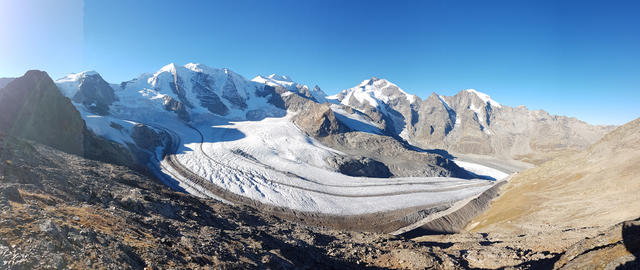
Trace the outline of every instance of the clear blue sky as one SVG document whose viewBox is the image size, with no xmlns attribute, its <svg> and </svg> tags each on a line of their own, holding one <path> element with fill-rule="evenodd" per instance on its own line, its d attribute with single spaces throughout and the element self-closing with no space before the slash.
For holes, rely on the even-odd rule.
<svg viewBox="0 0 640 270">
<path fill-rule="evenodd" d="M 374 76 L 386 78 L 408 91 L 424 98 L 433 92 L 451 96 L 462 89 L 475 88 L 510 106 L 525 105 L 532 109 L 543 109 L 555 114 L 574 116 L 593 124 L 622 124 L 640 116 L 640 4 L 636 1 L 353 1 L 196 1 L 0 0 L 0 77 L 21 75 L 28 68 L 44 69 L 56 78 L 71 72 L 96 69 L 111 83 L 128 80 L 144 72 L 153 72 L 168 63 L 200 62 L 213 67 L 227 67 L 250 79 L 257 74 L 283 73 L 302 83 L 319 86 L 331 94 Z"/>
</svg>

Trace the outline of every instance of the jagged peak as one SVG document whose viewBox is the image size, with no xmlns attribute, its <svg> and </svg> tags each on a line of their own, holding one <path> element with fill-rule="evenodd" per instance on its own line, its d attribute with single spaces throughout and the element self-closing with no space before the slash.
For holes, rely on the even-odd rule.
<svg viewBox="0 0 640 270">
<path fill-rule="evenodd" d="M 501 104 L 492 99 L 489 95 L 486 94 L 481 92 L 474 89 L 466 89 L 461 91 L 462 92 L 466 92 L 474 94 L 479 98 L 484 101 L 484 102 L 489 104 L 494 107 L 500 108 L 501 106 Z"/>
<path fill-rule="evenodd" d="M 389 81 L 385 79 L 381 79 L 375 76 L 374 77 L 362 81 L 358 86 L 359 87 L 365 86 L 368 85 L 373 85 L 377 83 L 379 84 L 384 83 L 390 83 Z"/>
<path fill-rule="evenodd" d="M 269 76 L 265 77 L 273 80 L 281 81 L 292 82 L 294 81 L 289 76 L 285 75 L 281 75 L 273 73 L 274 74 L 267 75 Z"/>
<path fill-rule="evenodd" d="M 85 71 L 77 73 L 73 73 L 69 74 L 68 75 L 57 80 L 55 81 L 58 83 L 76 81 L 78 81 L 88 76 L 101 76 L 98 72 L 91 70 L 87 71 Z"/>
<path fill-rule="evenodd" d="M 266 84 L 272 86 L 279 86 L 287 88 L 292 88 L 289 90 L 292 90 L 296 83 L 288 76 L 284 75 L 271 74 L 267 76 L 259 75 L 253 78 L 252 81 L 257 82 L 262 84 Z"/>
<path fill-rule="evenodd" d="M 409 102 L 413 103 L 417 100 L 417 96 L 409 94 L 403 90 L 395 84 L 386 79 L 374 76 L 370 79 L 364 80 L 360 84 L 353 88 L 342 91 L 344 94 L 348 94 L 348 92 L 359 91 L 369 92 L 370 93 L 377 98 L 382 100 L 387 103 L 390 96 L 394 94 L 391 92 L 382 91 L 389 87 L 395 87 L 400 94 L 404 95 Z"/>
<path fill-rule="evenodd" d="M 176 67 L 175 63 L 172 62 L 162 67 L 157 73 L 164 72 L 172 72 L 172 73 L 176 71 L 177 67 Z"/>
<path fill-rule="evenodd" d="M 213 73 L 219 70 L 220 69 L 213 68 L 208 66 L 204 64 L 192 62 L 185 65 L 183 67 L 194 72 L 205 73 Z"/>
</svg>

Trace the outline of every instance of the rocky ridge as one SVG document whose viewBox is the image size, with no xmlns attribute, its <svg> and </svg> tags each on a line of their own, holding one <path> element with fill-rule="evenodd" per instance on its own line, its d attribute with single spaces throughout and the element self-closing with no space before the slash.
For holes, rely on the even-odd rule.
<svg viewBox="0 0 640 270">
<path fill-rule="evenodd" d="M 550 159 L 559 153 L 567 151 L 577 151 L 585 149 L 615 127 L 611 126 L 593 126 L 574 118 L 552 115 L 542 110 L 532 111 L 522 106 L 511 107 L 500 104 L 485 94 L 472 89 L 464 90 L 453 96 L 444 96 L 433 93 L 424 100 L 408 94 L 394 84 L 384 79 L 374 78 L 364 81 L 356 87 L 344 90 L 338 94 L 328 98 L 336 102 L 350 106 L 368 115 L 382 127 L 386 135 L 401 137 L 416 146 L 428 149 L 444 149 L 453 153 L 489 155 L 505 159 L 518 159 L 537 164 Z"/>
</svg>

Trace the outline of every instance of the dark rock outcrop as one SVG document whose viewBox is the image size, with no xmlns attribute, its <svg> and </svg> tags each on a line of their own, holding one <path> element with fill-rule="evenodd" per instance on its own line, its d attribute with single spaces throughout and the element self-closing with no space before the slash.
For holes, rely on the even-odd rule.
<svg viewBox="0 0 640 270">
<path fill-rule="evenodd" d="M 0 106 L 3 112 L 0 116 L 0 131 L 9 135 L 35 141 L 50 146 L 68 153 L 122 165 L 135 166 L 131 154 L 122 146 L 99 137 L 86 128 L 85 123 L 78 112 L 69 99 L 63 96 L 46 72 L 33 70 L 28 72 L 23 76 L 14 80 L 4 88 L 0 90 Z"/>
<path fill-rule="evenodd" d="M 214 83 L 213 79 L 208 74 L 202 73 L 197 73 L 192 80 L 193 86 L 193 90 L 196 94 L 198 99 L 200 100 L 200 104 L 211 112 L 223 116 L 228 114 L 229 109 L 224 104 L 220 98 L 214 91 L 211 87 Z"/>
<path fill-rule="evenodd" d="M 389 170 L 389 169 L 384 163 L 365 157 L 355 157 L 335 156 L 331 156 L 327 161 L 328 165 L 337 169 L 340 173 L 351 176 L 356 176 L 380 178 L 387 178 L 393 176 Z"/>
<path fill-rule="evenodd" d="M 71 154 L 81 155 L 85 153 L 84 144 L 86 127 L 79 113 L 68 99 L 62 95 L 54 83 L 45 72 L 32 70 L 27 72 L 24 76 L 16 79 L 0 90 L 0 107 L 3 111 L 0 115 L 0 130 L 10 135 L 27 139 L 51 146 Z"/>
<path fill-rule="evenodd" d="M 185 121 L 189 121 L 190 117 L 189 113 L 187 112 L 186 108 L 182 102 L 173 98 L 169 96 L 164 96 L 163 101 L 163 105 L 164 109 L 168 111 L 175 112 L 178 116 L 181 119 Z"/>
</svg>

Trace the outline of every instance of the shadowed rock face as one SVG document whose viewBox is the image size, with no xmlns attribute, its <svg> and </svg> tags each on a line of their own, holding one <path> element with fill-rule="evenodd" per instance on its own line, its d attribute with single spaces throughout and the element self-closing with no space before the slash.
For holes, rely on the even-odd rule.
<svg viewBox="0 0 640 270">
<path fill-rule="evenodd" d="M 198 73 L 193 79 L 194 91 L 197 95 L 197 97 L 200 101 L 201 105 L 206 108 L 211 112 L 220 115 L 227 115 L 229 110 L 224 104 L 220 98 L 213 90 L 210 86 L 215 84 L 212 77 L 206 74 L 202 73 Z"/>
<path fill-rule="evenodd" d="M 165 110 L 175 112 L 179 117 L 181 119 L 185 121 L 189 121 L 190 117 L 190 116 L 182 102 L 173 98 L 169 96 L 165 96 L 163 99 L 163 106 Z"/>
<path fill-rule="evenodd" d="M 113 88 L 97 73 L 84 76 L 79 86 L 78 91 L 72 98 L 73 101 L 83 104 L 86 107 L 92 112 L 101 115 L 109 115 L 109 107 L 113 102 L 117 101 L 117 97 L 115 96 Z"/>
<path fill-rule="evenodd" d="M 27 72 L 24 76 L 14 80 L 4 88 L 0 90 L 0 132 L 13 136 L 32 140 L 56 148 L 65 152 L 93 159 L 101 160 L 123 165 L 134 166 L 131 154 L 120 145 L 111 142 L 97 136 L 87 129 L 85 123 L 78 112 L 69 99 L 63 96 L 46 72 L 32 70 Z"/>
<path fill-rule="evenodd" d="M 554 269 L 591 269 L 595 268 L 604 269 L 638 269 L 640 266 L 640 220 L 629 220 L 608 229 L 598 234 L 597 236 L 585 239 L 569 247 L 554 265 Z"/>
<path fill-rule="evenodd" d="M 27 72 L 24 76 L 16 79 L 0 90 L 0 130 L 10 135 L 36 141 L 59 149 L 72 154 L 82 155 L 85 150 L 83 144 L 86 126 L 79 113 L 68 99 L 62 95 L 54 83 L 45 72 L 32 70 Z"/>
</svg>

